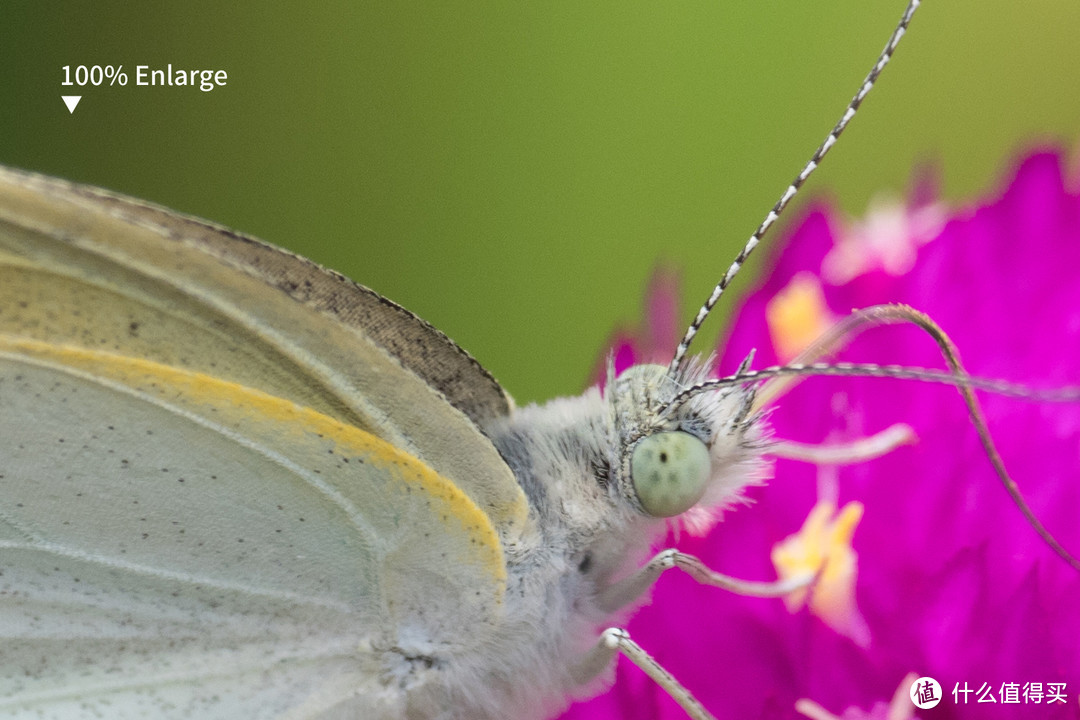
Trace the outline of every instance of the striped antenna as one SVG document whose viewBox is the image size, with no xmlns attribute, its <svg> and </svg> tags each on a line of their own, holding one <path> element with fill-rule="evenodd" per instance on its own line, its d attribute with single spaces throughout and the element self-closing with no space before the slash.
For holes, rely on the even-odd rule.
<svg viewBox="0 0 1080 720">
<path fill-rule="evenodd" d="M 863 363 L 836 362 L 799 365 L 774 366 L 758 370 L 741 370 L 732 376 L 700 382 L 685 389 L 663 408 L 663 414 L 670 416 L 695 395 L 720 388 L 751 385 L 773 378 L 797 376 L 805 377 L 816 376 L 867 377 L 903 379 L 951 385 L 959 389 L 985 454 L 990 461 L 995 473 L 1027 522 L 1050 549 L 1076 570 L 1080 572 L 1080 559 L 1062 545 L 1035 514 L 1021 493 L 1019 487 L 1006 470 L 1002 459 L 993 441 L 981 409 L 972 391 L 978 389 L 1018 399 L 1036 402 L 1076 402 L 1080 397 L 1080 387 L 1069 387 L 1045 390 L 1035 389 L 1002 380 L 986 380 L 966 375 L 958 365 L 953 366 L 951 372 L 921 368 Z"/>
<path fill-rule="evenodd" d="M 891 365 L 848 363 L 796 363 L 757 371 L 749 370 L 745 362 L 734 376 L 700 382 L 683 390 L 664 407 L 659 416 L 669 417 L 697 393 L 735 385 L 756 384 L 765 379 L 798 376 L 864 376 L 909 379 L 953 385 L 959 390 L 984 451 L 1000 481 L 1028 523 L 1045 543 L 1072 567 L 1080 572 L 1080 559 L 1065 548 L 1041 522 L 1022 495 L 1018 485 L 1010 476 L 994 443 L 974 390 L 981 389 L 1030 400 L 1076 402 L 1080 388 L 1071 387 L 1054 390 L 1033 390 L 1003 381 L 972 378 L 962 366 L 956 347 L 941 327 L 925 314 L 904 305 L 879 305 L 856 311 L 823 337 L 811 355 L 832 351 L 869 327 L 899 324 L 909 324 L 918 327 L 933 339 L 947 364 L 948 372 Z"/>
<path fill-rule="evenodd" d="M 906 32 L 913 15 L 922 0 L 910 0 L 900 20 L 875 64 L 846 108 L 842 116 L 806 165 L 784 192 L 757 229 L 751 236 L 687 329 L 668 368 L 668 377 L 674 378 L 683 365 L 688 349 L 701 326 L 728 286 L 769 229 L 782 213 L 807 179 L 817 167 L 852 119 L 889 61 L 901 39 Z"/>
</svg>

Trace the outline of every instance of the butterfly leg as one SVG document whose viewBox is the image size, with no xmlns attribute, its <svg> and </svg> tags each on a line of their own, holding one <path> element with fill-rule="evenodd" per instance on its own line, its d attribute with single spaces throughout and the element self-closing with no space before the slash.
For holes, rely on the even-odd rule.
<svg viewBox="0 0 1080 720">
<path fill-rule="evenodd" d="M 844 443 L 828 444 L 805 444 L 792 441 L 779 441 L 770 447 L 769 454 L 775 457 L 795 460 L 820 465 L 839 465 L 859 463 L 885 455 L 904 445 L 915 444 L 917 437 L 913 429 L 905 423 L 897 423 L 876 434 Z"/>
<path fill-rule="evenodd" d="M 626 630 L 619 628 L 609 628 L 601 634 L 597 643 L 573 669 L 575 679 L 582 683 L 587 682 L 608 668 L 616 655 L 621 653 L 636 665 L 652 679 L 695 720 L 715 720 L 714 716 L 709 713 L 693 695 L 639 645 L 632 640 Z"/>
<path fill-rule="evenodd" d="M 697 557 L 668 548 L 658 553 L 641 568 L 628 577 L 604 589 L 596 599 L 597 605 L 605 611 L 612 611 L 631 603 L 649 588 L 665 570 L 678 566 L 700 583 L 722 588 L 742 595 L 762 597 L 779 597 L 812 585 L 818 576 L 809 572 L 785 580 L 770 582 L 745 581 L 712 571 Z M 607 628 L 600 636 L 598 641 L 572 669 L 572 675 L 579 684 L 584 684 L 604 671 L 620 652 L 636 665 L 684 709 L 692 720 L 714 720 L 714 718 L 688 690 L 631 638 L 626 630 L 619 628 Z"/>
<path fill-rule="evenodd" d="M 609 586 L 600 592 L 596 598 L 597 607 L 606 612 L 612 612 L 634 601 L 650 588 L 663 572 L 675 566 L 688 573 L 699 583 L 721 588 L 743 596 L 766 597 L 780 597 L 807 587 L 814 582 L 816 576 L 808 572 L 785 580 L 769 582 L 746 581 L 712 571 L 697 557 L 672 549 L 667 549 L 658 553 L 642 567 L 629 576 Z"/>
</svg>

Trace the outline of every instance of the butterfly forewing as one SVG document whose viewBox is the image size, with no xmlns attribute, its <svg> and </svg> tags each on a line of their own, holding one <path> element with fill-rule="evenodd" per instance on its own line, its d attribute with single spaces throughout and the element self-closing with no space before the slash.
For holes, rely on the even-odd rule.
<svg viewBox="0 0 1080 720">
<path fill-rule="evenodd" d="M 465 490 L 501 527 L 520 526 L 525 513 L 524 498 L 508 468 L 474 422 L 506 412 L 509 401 L 495 382 L 477 363 L 438 331 L 376 294 L 296 256 L 201 221 L 99 190 L 0 168 L 0 333 L 142 357 L 228 379 L 307 406 L 373 433 L 421 459 Z"/>
<path fill-rule="evenodd" d="M 332 717 L 399 701 L 396 679 L 383 677 L 380 653 L 447 654 L 479 642 L 501 614 L 506 572 L 502 548 L 524 513 L 524 500 L 507 467 L 471 419 L 404 361 L 359 324 L 286 287 L 280 265 L 309 275 L 308 285 L 336 284 L 341 303 L 352 295 L 377 296 L 296 257 L 162 210 L 56 181 L 4 170 L 0 175 L 0 549 L 0 713 L 38 717 Z M 407 336 L 450 343 L 417 320 Z M 458 373 L 476 365 L 453 345 L 438 352 L 462 357 Z M 278 264 L 277 274 L 262 272 L 259 264 Z"/>
</svg>

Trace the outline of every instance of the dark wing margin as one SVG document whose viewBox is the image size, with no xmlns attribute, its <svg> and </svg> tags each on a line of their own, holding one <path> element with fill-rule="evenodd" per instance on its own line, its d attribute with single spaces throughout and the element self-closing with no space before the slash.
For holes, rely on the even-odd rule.
<svg viewBox="0 0 1080 720">
<path fill-rule="evenodd" d="M 474 358 L 443 333 L 413 313 L 366 287 L 300 256 L 230 229 L 150 203 L 94 187 L 18 171 L 27 176 L 98 203 L 111 214 L 137 224 L 154 226 L 170 239 L 195 245 L 205 252 L 285 293 L 297 301 L 334 317 L 345 325 L 358 328 L 420 378 L 481 428 L 489 420 L 509 414 L 513 401 L 491 374 Z M 232 242 L 220 242 L 224 236 Z"/>
</svg>

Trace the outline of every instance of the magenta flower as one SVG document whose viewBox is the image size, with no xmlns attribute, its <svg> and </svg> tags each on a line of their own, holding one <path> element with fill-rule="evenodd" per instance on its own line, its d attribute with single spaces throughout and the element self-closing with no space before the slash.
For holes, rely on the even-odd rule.
<svg viewBox="0 0 1080 720">
<path fill-rule="evenodd" d="M 707 536 L 666 540 L 722 572 L 750 580 L 772 580 L 777 572 L 771 557 L 780 543 L 816 521 L 816 532 L 853 538 L 847 579 L 830 599 L 799 603 L 739 597 L 699 585 L 671 570 L 628 626 L 633 637 L 671 671 L 719 718 L 803 718 L 805 713 L 846 718 L 1080 718 L 1080 576 L 1040 541 L 995 478 L 955 388 L 887 379 L 812 378 L 779 400 L 770 418 L 777 439 L 832 444 L 871 435 L 899 422 L 910 425 L 918 440 L 878 459 L 844 467 L 820 467 L 781 459 L 769 484 L 748 490 L 753 505 L 732 510 Z M 756 368 L 788 360 L 804 339 L 856 308 L 897 301 L 926 312 L 952 336 L 970 373 L 1046 388 L 1080 384 L 1080 196 L 1065 189 L 1059 153 L 1045 152 L 1026 158 L 1001 196 L 955 212 L 930 199 L 873 209 L 862 224 L 847 225 L 828 210 L 810 211 L 788 241 L 778 241 L 765 281 L 745 301 L 721 350 L 720 372 L 731 373 L 750 348 L 757 348 Z M 1004 461 L 1035 513 L 1067 548 L 1080 555 L 1080 404 L 1041 404 L 982 394 L 983 409 Z M 687 716 L 634 667 L 621 660 L 612 691 L 569 708 L 563 718 L 681 719 Z M 934 342 L 913 327 L 893 327 L 869 330 L 840 355 L 841 359 L 944 368 Z M 646 334 L 623 333 L 615 344 L 620 368 L 632 361 L 667 361 L 676 340 L 673 279 L 654 284 Z M 935 709 L 916 710 L 906 698 L 913 676 L 929 676 L 941 683 L 943 699 Z M 844 518 L 833 525 L 831 503 Z"/>
</svg>

